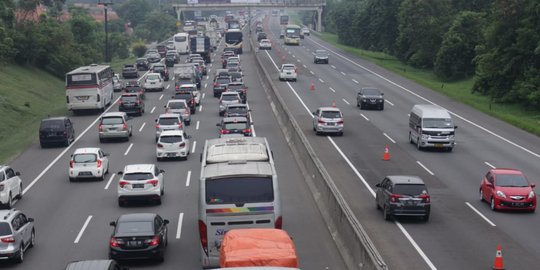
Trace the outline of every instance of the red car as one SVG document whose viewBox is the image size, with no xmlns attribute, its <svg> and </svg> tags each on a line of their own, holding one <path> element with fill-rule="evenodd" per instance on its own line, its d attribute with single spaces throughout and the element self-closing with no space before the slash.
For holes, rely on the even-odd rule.
<svg viewBox="0 0 540 270">
<path fill-rule="evenodd" d="M 536 196 L 533 190 L 535 188 L 535 184 L 529 182 L 524 174 L 519 170 L 503 168 L 496 168 L 490 170 L 483 178 L 480 187 L 480 194 L 481 200 L 489 202 L 492 210 L 522 210 L 534 212 L 536 207 Z"/>
</svg>

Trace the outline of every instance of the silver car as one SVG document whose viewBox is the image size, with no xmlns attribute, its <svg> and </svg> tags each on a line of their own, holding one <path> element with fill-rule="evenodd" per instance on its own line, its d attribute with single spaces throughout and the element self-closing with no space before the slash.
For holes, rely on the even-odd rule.
<svg viewBox="0 0 540 270">
<path fill-rule="evenodd" d="M 166 105 L 165 108 L 166 109 L 166 113 L 176 114 L 180 114 L 186 125 L 190 125 L 191 121 L 191 118 L 190 109 L 187 104 L 185 100 L 169 100 Z"/>
<path fill-rule="evenodd" d="M 313 112 L 314 117 L 313 120 L 313 129 L 316 133 L 318 135 L 322 133 L 335 133 L 342 137 L 343 133 L 344 122 L 343 115 L 339 109 L 334 107 L 320 107 L 317 111 Z"/>
<path fill-rule="evenodd" d="M 183 130 L 183 122 L 182 118 L 180 114 L 168 113 L 164 114 L 162 114 L 155 120 L 156 122 L 156 142 L 163 131 L 178 130 Z"/>
<path fill-rule="evenodd" d="M 114 92 L 119 92 L 123 89 L 124 85 L 122 80 L 120 79 L 119 75 L 115 74 L 113 77 L 113 88 Z"/>
<path fill-rule="evenodd" d="M 0 260 L 4 260 L 6 259 L 13 260 L 18 263 L 22 263 L 24 259 L 24 252 L 29 248 L 33 247 L 35 243 L 35 238 L 34 219 L 26 217 L 26 215 L 19 211 L 14 209 L 8 210 L 0 210 Z"/>
<path fill-rule="evenodd" d="M 236 104 L 241 104 L 242 100 L 240 97 L 239 93 L 235 92 L 223 92 L 221 95 L 219 103 L 219 116 L 223 116 L 227 107 L 227 105 Z"/>
<path fill-rule="evenodd" d="M 99 138 L 100 142 L 104 142 L 107 139 L 113 139 L 120 138 L 128 141 L 132 134 L 132 125 L 127 121 L 131 119 L 125 112 L 107 112 L 101 117 L 100 122 L 98 126 L 99 134 Z"/>
</svg>

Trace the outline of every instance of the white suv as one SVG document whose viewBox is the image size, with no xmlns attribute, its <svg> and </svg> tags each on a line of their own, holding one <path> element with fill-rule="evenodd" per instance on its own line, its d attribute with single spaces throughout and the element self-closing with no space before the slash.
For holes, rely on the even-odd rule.
<svg viewBox="0 0 540 270">
<path fill-rule="evenodd" d="M 71 156 L 69 164 L 69 179 L 71 183 L 78 179 L 83 178 L 97 178 L 102 181 L 104 180 L 104 176 L 108 173 L 109 169 L 109 163 L 108 158 L 109 154 L 105 153 L 99 148 L 78 148 Z"/>
<path fill-rule="evenodd" d="M 17 198 L 21 200 L 23 190 L 19 172 L 15 172 L 12 168 L 8 166 L 0 165 L 0 205 L 8 209 L 12 208 L 13 204 L 13 199 Z"/>
<path fill-rule="evenodd" d="M 167 131 L 163 131 L 159 137 L 157 142 L 156 149 L 156 156 L 158 161 L 164 158 L 175 158 L 179 157 L 187 160 L 188 156 L 190 153 L 190 140 L 191 136 L 187 135 L 184 131 L 180 130 L 171 130 Z"/>
<path fill-rule="evenodd" d="M 281 67 L 279 75 L 279 80 L 282 81 L 286 80 L 285 81 L 289 80 L 296 81 L 297 79 L 297 73 L 296 66 L 293 64 L 283 64 Z"/>
<path fill-rule="evenodd" d="M 164 193 L 164 171 L 158 169 L 156 165 L 152 164 L 138 164 L 134 165 L 126 165 L 123 171 L 117 173 L 122 176 L 119 182 L 117 192 L 118 190 L 118 202 L 119 206 L 123 206 L 130 200 L 149 200 L 154 202 L 159 205 L 161 202 L 161 198 Z"/>
<path fill-rule="evenodd" d="M 149 91 L 153 90 L 164 91 L 163 80 L 160 73 L 150 73 L 146 76 L 145 80 L 144 85 L 145 90 Z"/>
</svg>

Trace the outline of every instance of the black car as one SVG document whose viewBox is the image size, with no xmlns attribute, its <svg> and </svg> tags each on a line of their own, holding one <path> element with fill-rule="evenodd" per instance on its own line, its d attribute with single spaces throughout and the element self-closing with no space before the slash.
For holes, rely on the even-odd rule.
<svg viewBox="0 0 540 270">
<path fill-rule="evenodd" d="M 116 260 L 139 259 L 154 259 L 160 262 L 164 261 L 165 248 L 168 244 L 168 239 L 167 234 L 169 221 L 156 214 L 150 213 L 136 213 L 132 214 L 125 214 L 119 217 L 117 221 L 109 222 L 114 229 L 109 242 L 109 258 Z"/>
<path fill-rule="evenodd" d="M 165 81 L 169 81 L 169 74 L 168 70 L 165 65 L 160 63 L 157 63 L 152 66 L 152 72 L 161 74 L 161 76 Z"/>
<path fill-rule="evenodd" d="M 48 118 L 42 120 L 40 125 L 39 132 L 40 146 L 43 148 L 53 144 L 60 144 L 65 146 L 69 146 L 75 139 L 75 132 L 72 123 L 70 119 L 66 117 L 54 117 Z"/>
<path fill-rule="evenodd" d="M 267 34 L 264 32 L 259 32 L 257 35 L 257 41 L 259 42 L 263 39 L 267 39 Z"/>
<path fill-rule="evenodd" d="M 165 65 L 168 67 L 172 67 L 177 63 L 176 58 L 176 57 L 169 55 L 168 54 L 165 58 Z"/>
<path fill-rule="evenodd" d="M 136 61 L 136 66 L 138 70 L 147 71 L 149 68 L 149 63 L 147 59 L 145 58 L 138 58 Z"/>
<path fill-rule="evenodd" d="M 224 114 L 225 117 L 244 117 L 249 121 L 247 122 L 251 123 L 250 114 L 250 110 L 246 104 L 230 104 L 226 106 Z"/>
<path fill-rule="evenodd" d="M 222 92 L 225 92 L 229 83 L 231 82 L 231 80 L 230 76 L 226 77 L 216 77 L 216 78 L 213 85 L 213 93 L 214 97 L 220 97 Z"/>
<path fill-rule="evenodd" d="M 139 94 L 142 99 L 145 99 L 145 89 L 136 81 L 130 81 L 126 83 L 123 90 L 124 93 L 135 93 Z"/>
<path fill-rule="evenodd" d="M 323 63 L 328 64 L 329 62 L 329 56 L 326 50 L 316 50 L 315 53 L 314 58 L 314 62 L 315 64 L 319 63 Z"/>
<path fill-rule="evenodd" d="M 379 110 L 384 110 L 384 93 L 383 93 L 378 90 L 379 89 L 366 87 L 367 88 L 362 88 L 357 94 L 357 105 L 361 110 L 369 107 L 373 107 L 378 109 Z"/>
<path fill-rule="evenodd" d="M 125 112 L 128 114 L 138 114 L 140 117 L 145 111 L 145 105 L 142 99 L 138 93 L 125 93 L 120 97 L 119 104 L 119 111 L 121 112 Z"/>
<path fill-rule="evenodd" d="M 193 94 L 193 92 L 187 91 L 175 91 L 175 93 L 173 97 L 172 95 L 172 99 L 178 99 L 185 100 L 187 104 L 190 108 L 190 112 L 191 114 L 195 114 L 196 112 L 196 105 L 195 98 Z"/>
<path fill-rule="evenodd" d="M 160 44 L 156 46 L 156 48 L 158 52 L 162 58 L 166 56 L 167 50 L 167 48 L 165 44 Z"/>
<path fill-rule="evenodd" d="M 248 120 L 244 117 L 224 117 L 220 123 L 216 124 L 216 126 L 220 127 L 219 130 L 220 138 L 228 135 L 237 134 L 241 136 L 247 136 L 252 137 L 252 131 L 251 126 Z"/>
<path fill-rule="evenodd" d="M 137 66 L 132 64 L 127 64 L 123 66 L 122 71 L 122 77 L 125 78 L 138 78 L 139 75 L 138 74 Z"/>
<path fill-rule="evenodd" d="M 230 83 L 229 83 L 227 87 L 227 91 L 233 91 L 238 92 L 244 104 L 247 102 L 247 91 L 248 87 L 246 86 L 241 82 L 238 82 L 234 81 Z"/>
<path fill-rule="evenodd" d="M 382 209 L 385 220 L 390 220 L 395 216 L 421 216 L 425 221 L 429 221 L 431 203 L 429 194 L 427 188 L 422 179 L 416 176 L 387 176 L 381 182 L 376 185 L 376 205 L 378 209 Z"/>
</svg>

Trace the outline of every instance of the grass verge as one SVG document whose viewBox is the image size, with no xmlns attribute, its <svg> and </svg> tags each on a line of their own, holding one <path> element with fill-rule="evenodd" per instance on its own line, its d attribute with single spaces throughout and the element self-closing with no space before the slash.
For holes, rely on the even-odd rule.
<svg viewBox="0 0 540 270">
<path fill-rule="evenodd" d="M 473 78 L 449 83 L 440 81 L 437 77 L 431 70 L 417 69 L 403 63 L 394 57 L 383 53 L 364 50 L 340 44 L 336 35 L 328 33 L 321 33 L 311 32 L 315 35 L 327 42 L 343 50 L 374 63 L 401 76 L 416 82 L 435 91 L 439 92 L 455 100 L 468 105 L 474 108 L 536 135 L 540 137 L 540 111 L 527 109 L 515 104 L 511 104 L 495 103 L 487 96 L 472 93 Z"/>
</svg>

